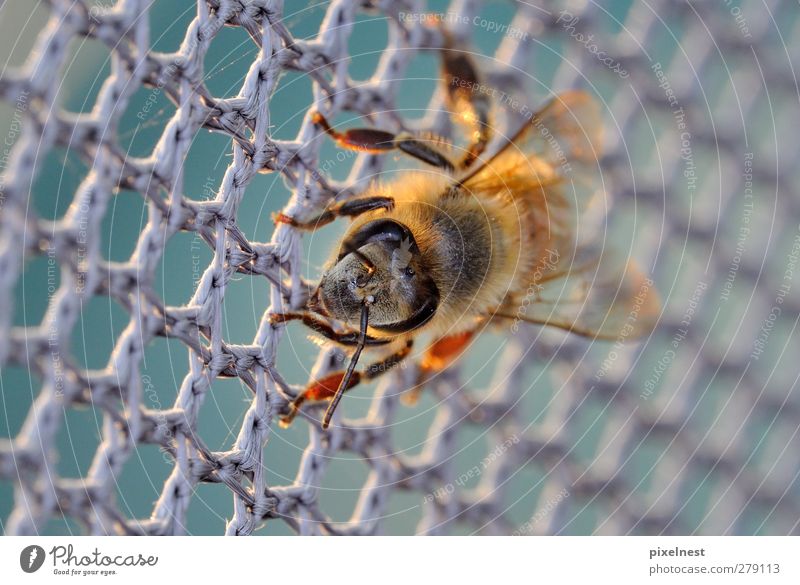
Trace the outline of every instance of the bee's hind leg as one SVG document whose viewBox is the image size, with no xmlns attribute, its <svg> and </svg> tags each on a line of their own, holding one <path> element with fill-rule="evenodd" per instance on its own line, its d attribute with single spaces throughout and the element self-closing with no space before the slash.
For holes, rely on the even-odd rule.
<svg viewBox="0 0 800 585">
<path fill-rule="evenodd" d="M 445 45 L 441 50 L 441 77 L 445 85 L 448 105 L 456 122 L 468 129 L 470 142 L 458 163 L 458 167 L 464 169 L 472 165 L 486 149 L 492 135 L 491 128 L 491 119 L 492 103 L 489 97 L 490 89 L 483 84 L 475 64 L 467 51 L 455 49 L 452 37 L 444 30 Z"/>
<path fill-rule="evenodd" d="M 283 427 L 288 427 L 294 419 L 303 403 L 329 400 L 335 395 L 344 376 L 345 371 L 336 371 L 310 383 L 289 405 L 289 411 L 280 417 L 279 424 Z M 381 360 L 370 365 L 361 371 L 354 371 L 345 392 L 362 382 L 374 379 L 392 369 L 402 362 L 410 353 L 413 341 L 409 340 L 403 348 Z"/>
<path fill-rule="evenodd" d="M 377 154 L 381 154 L 396 150 L 399 150 L 429 165 L 449 171 L 454 169 L 453 162 L 430 141 L 426 141 L 415 137 L 407 133 L 394 134 L 383 130 L 368 128 L 358 128 L 339 131 L 333 128 L 321 113 L 315 112 L 312 116 L 312 121 L 319 126 L 336 141 L 339 146 L 352 150 Z"/>
<path fill-rule="evenodd" d="M 408 405 L 413 405 L 417 403 L 421 395 L 423 383 L 452 364 L 463 352 L 475 334 L 475 329 L 439 338 L 430 345 L 426 351 L 420 365 L 420 373 L 418 384 L 412 389 L 403 395 L 403 402 Z"/>
</svg>

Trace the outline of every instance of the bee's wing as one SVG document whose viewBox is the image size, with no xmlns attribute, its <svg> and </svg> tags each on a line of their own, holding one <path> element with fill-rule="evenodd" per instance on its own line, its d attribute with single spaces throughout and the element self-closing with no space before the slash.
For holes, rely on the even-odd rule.
<svg viewBox="0 0 800 585">
<path fill-rule="evenodd" d="M 525 201 L 529 214 L 526 221 L 531 231 L 527 244 L 538 251 L 538 258 L 528 277 L 527 293 L 507 300 L 494 316 L 557 327 L 582 335 L 606 339 L 631 338 L 647 334 L 654 326 L 660 311 L 660 301 L 651 281 L 645 277 L 636 265 L 607 248 L 580 244 L 579 237 L 588 231 L 580 220 L 591 198 L 604 194 L 602 171 L 599 162 L 602 140 L 602 128 L 599 104 L 588 94 L 581 91 L 569 91 L 554 98 L 528 120 L 518 132 L 494 154 L 459 182 L 469 190 L 488 194 L 508 192 Z"/>
<path fill-rule="evenodd" d="M 591 197 L 597 192 L 602 180 L 599 163 L 603 138 L 603 130 L 600 106 L 596 100 L 584 91 L 568 91 L 553 98 L 542 108 L 527 119 L 520 129 L 501 145 L 497 151 L 468 170 L 467 174 L 459 179 L 459 184 L 467 188 L 492 192 L 492 186 L 507 187 L 515 172 L 536 176 L 543 187 L 548 187 L 550 182 L 558 182 L 564 190 L 563 196 L 579 211 L 583 209 Z"/>
<path fill-rule="evenodd" d="M 626 262 L 614 252 L 594 247 L 581 247 L 568 257 L 550 257 L 551 261 L 537 270 L 537 276 L 531 283 L 524 296 L 510 299 L 494 314 L 498 317 L 557 327 L 587 337 L 606 339 L 631 339 L 649 334 L 656 324 L 660 311 L 660 299 L 652 281 L 646 277 L 632 260 Z"/>
</svg>

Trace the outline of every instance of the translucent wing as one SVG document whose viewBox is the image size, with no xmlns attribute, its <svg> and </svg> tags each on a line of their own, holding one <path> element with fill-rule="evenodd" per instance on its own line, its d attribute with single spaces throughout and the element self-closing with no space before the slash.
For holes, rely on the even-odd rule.
<svg viewBox="0 0 800 585">
<path fill-rule="evenodd" d="M 493 188 L 506 188 L 518 173 L 519 179 L 530 182 L 532 173 L 545 189 L 557 182 L 560 186 L 560 195 L 566 204 L 579 213 L 584 209 L 593 196 L 602 191 L 602 175 L 599 163 L 602 148 L 603 132 L 599 105 L 588 93 L 581 91 L 569 91 L 555 97 L 536 113 L 525 117 L 526 121 L 519 130 L 500 146 L 494 154 L 480 161 L 458 183 L 468 189 L 493 191 Z"/>
<path fill-rule="evenodd" d="M 643 274 L 634 261 L 624 261 L 617 253 L 592 247 L 582 247 L 566 258 L 550 252 L 551 263 L 537 273 L 524 295 L 508 299 L 496 313 L 495 317 L 557 327 L 583 336 L 614 340 L 635 338 L 649 334 L 656 324 L 660 311 L 660 299 L 652 281 Z"/>
<path fill-rule="evenodd" d="M 603 133 L 599 105 L 589 94 L 577 90 L 558 95 L 536 113 L 504 144 L 478 168 L 470 171 L 459 183 L 474 192 L 493 193 L 509 192 L 524 205 L 530 230 L 526 244 L 538 251 L 536 265 L 529 268 L 527 292 L 508 299 L 496 313 L 497 317 L 553 326 L 586 336 L 611 339 L 636 337 L 650 333 L 660 312 L 660 301 L 652 283 L 633 262 L 599 245 L 581 243 L 591 231 L 582 221 L 591 199 L 604 195 L 602 170 L 599 163 Z"/>
</svg>

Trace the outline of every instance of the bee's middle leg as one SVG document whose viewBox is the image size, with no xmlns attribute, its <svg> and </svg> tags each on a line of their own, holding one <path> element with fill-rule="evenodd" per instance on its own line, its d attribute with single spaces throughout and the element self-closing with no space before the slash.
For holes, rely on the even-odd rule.
<svg viewBox="0 0 800 585">
<path fill-rule="evenodd" d="M 344 376 L 345 371 L 336 371 L 310 383 L 289 405 L 289 412 L 279 418 L 279 423 L 284 427 L 289 426 L 296 416 L 303 403 L 329 400 L 335 395 Z M 344 390 L 345 392 L 353 388 L 362 382 L 374 379 L 392 369 L 399 364 L 410 354 L 413 343 L 410 339 L 403 348 L 381 360 L 371 364 L 361 371 L 354 371 L 347 386 Z"/>
</svg>

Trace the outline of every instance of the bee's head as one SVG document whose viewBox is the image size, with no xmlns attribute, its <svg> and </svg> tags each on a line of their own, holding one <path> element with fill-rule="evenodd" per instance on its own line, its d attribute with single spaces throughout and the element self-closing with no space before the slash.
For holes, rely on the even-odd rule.
<svg viewBox="0 0 800 585">
<path fill-rule="evenodd" d="M 335 318 L 357 326 L 365 303 L 370 305 L 369 326 L 387 334 L 398 334 L 417 328 L 429 320 L 435 312 L 439 301 L 439 291 L 428 274 L 418 247 L 409 229 L 395 220 L 379 219 L 364 224 L 345 238 L 335 260 L 322 277 L 319 288 L 319 300 L 326 311 Z"/>
</svg>

